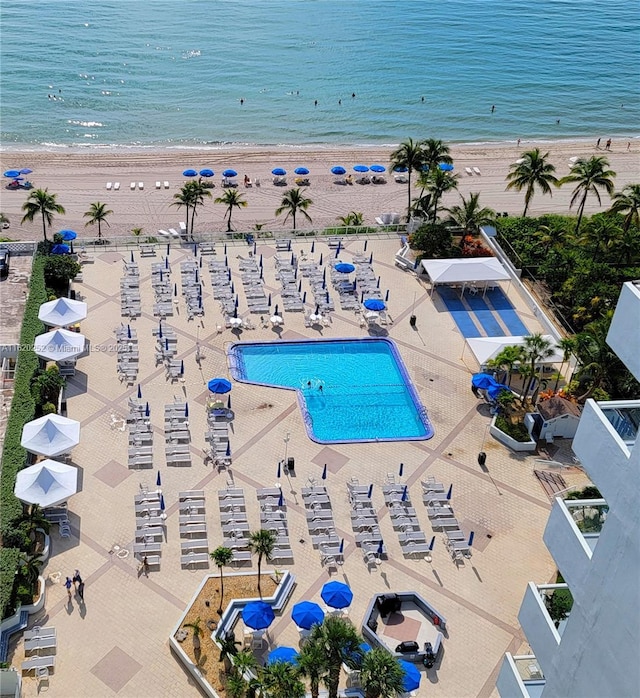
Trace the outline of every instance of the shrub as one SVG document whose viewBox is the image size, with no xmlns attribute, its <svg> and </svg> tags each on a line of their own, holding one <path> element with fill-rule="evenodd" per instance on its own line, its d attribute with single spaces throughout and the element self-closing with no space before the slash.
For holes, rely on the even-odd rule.
<svg viewBox="0 0 640 698">
<path fill-rule="evenodd" d="M 427 223 L 422 225 L 413 233 L 409 237 L 410 248 L 419 250 L 424 253 L 425 258 L 449 258 L 452 256 L 453 236 L 450 228 L 440 223 L 433 224 Z M 459 254 L 459 249 L 453 248 L 456 250 L 454 254 Z"/>
<path fill-rule="evenodd" d="M 525 442 L 530 441 L 531 438 L 523 422 L 519 421 L 514 423 L 507 419 L 501 415 L 498 415 L 496 419 L 495 426 L 513 439 L 519 442 Z"/>
<path fill-rule="evenodd" d="M 45 283 L 56 291 L 59 296 L 66 296 L 68 292 L 69 282 L 79 274 L 82 266 L 69 256 L 63 255 L 53 255 L 47 257 L 44 266 Z"/>
<path fill-rule="evenodd" d="M 40 407 L 39 412 L 43 414 L 43 409 L 46 404 L 53 404 L 55 412 L 55 404 L 57 403 L 60 392 L 65 383 L 65 379 L 61 376 L 60 371 L 57 365 L 53 365 L 35 376 L 32 385 L 32 394 L 36 403 L 37 408 Z"/>
<path fill-rule="evenodd" d="M 49 414 L 55 414 L 57 411 L 56 405 L 51 402 L 47 402 L 42 406 L 41 411 L 42 415 L 45 416 Z"/>
<path fill-rule="evenodd" d="M 16 572 L 19 562 L 20 554 L 20 550 L 16 548 L 3 547 L 0 551 L 0 608 L 2 612 L 0 617 L 3 619 L 13 612 L 12 602 L 13 590 L 15 582 Z"/>
</svg>

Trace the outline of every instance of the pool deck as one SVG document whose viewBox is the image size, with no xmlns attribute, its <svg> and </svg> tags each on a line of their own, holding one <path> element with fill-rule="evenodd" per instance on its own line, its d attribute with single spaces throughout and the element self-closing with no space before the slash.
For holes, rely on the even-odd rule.
<svg viewBox="0 0 640 698">
<path fill-rule="evenodd" d="M 389 311 L 395 322 L 387 328 L 398 347 L 436 432 L 429 441 L 319 445 L 308 439 L 294 392 L 235 383 L 231 395 L 235 417 L 231 442 L 235 486 L 244 489 L 251 529 L 258 529 L 259 511 L 255 488 L 276 485 L 277 462 L 286 455 L 295 457 L 295 477 L 281 477 L 295 563 L 288 567 L 298 578 L 288 609 L 272 623 L 269 634 L 274 644 L 297 646 L 298 632 L 290 617 L 290 605 L 304 599 L 320 601 L 320 588 L 330 577 L 350 584 L 356 594 L 348 615 L 358 628 L 373 594 L 414 588 L 446 616 L 448 633 L 439 672 L 424 674 L 419 696 L 496 697 L 495 681 L 505 651 L 520 652 L 524 639 L 516 618 L 528 580 L 545 583 L 553 579 L 555 566 L 541 539 L 551 504 L 533 474 L 534 458 L 512 453 L 488 437 L 489 411 L 470 391 L 470 375 L 478 370 L 464 344 L 449 313 L 429 298 L 427 285 L 393 265 L 397 240 L 369 240 L 367 253 L 373 252 L 375 272 L 382 277 L 381 289 L 390 289 Z M 57 628 L 56 666 L 47 693 L 51 698 L 197 696 L 199 692 L 170 651 L 167 638 L 201 580 L 203 572 L 181 570 L 178 530 L 178 491 L 204 488 L 210 550 L 223 543 L 216 491 L 227 486 L 227 475 L 203 463 L 206 383 L 211 377 L 228 375 L 224 345 L 238 339 L 237 333 L 216 328 L 225 322 L 212 296 L 208 272 L 203 269 L 205 318 L 188 322 L 182 297 L 179 314 L 166 321 L 178 334 L 178 359 L 185 360 L 184 382 L 168 383 L 162 366 L 155 367 L 150 265 L 161 257 L 139 259 L 143 316 L 131 323 L 140 338 L 140 381 L 143 399 L 150 404 L 157 464 L 153 470 L 137 471 L 127 469 L 127 434 L 111 427 L 111 415 L 126 416 L 128 399 L 137 393 L 117 380 L 115 352 L 97 350 L 115 344 L 113 331 L 120 323 L 119 282 L 124 264 L 121 252 L 96 250 L 95 263 L 84 267 L 84 282 L 77 286 L 90 308 L 81 330 L 92 341 L 93 353 L 79 361 L 77 375 L 68 382 L 68 416 L 81 420 L 81 443 L 72 453 L 80 472 L 81 491 L 69 500 L 72 538 L 60 539 L 56 526 L 52 528 L 52 555 L 44 571 L 45 577 L 59 570 L 65 577 L 78 567 L 86 584 L 84 609 L 67 601 L 63 584 L 48 583 L 45 614 L 31 621 Z M 428 475 L 453 486 L 452 504 L 465 532 L 476 531 L 472 558 L 456 568 L 437 533 L 432 563 L 403 557 L 380 487 L 401 463 L 422 529 L 430 539 L 432 531 L 421 497 L 420 480 Z M 154 490 L 157 468 L 162 472 L 162 486 L 168 514 L 161 569 L 139 577 L 132 551 L 135 526 L 134 499 L 142 482 Z M 338 534 L 345 540 L 344 565 L 330 574 L 323 568 L 307 529 L 301 493 L 309 477 L 320 478 L 324 464 Z M 389 559 L 369 571 L 352 532 L 345 483 L 356 476 L 362 484 L 375 483 L 373 497 Z M 167 467 L 164 456 L 163 407 L 175 397 L 189 399 L 192 467 Z M 330 328 L 305 328 L 302 313 L 285 313 L 282 334 L 284 339 L 367 335 L 351 311 L 336 311 Z M 276 303 L 279 286 L 274 274 L 275 245 L 262 244 L 266 282 Z M 237 254 L 247 256 L 247 246 L 230 247 L 228 255 L 240 295 L 239 314 L 247 310 L 239 278 Z M 512 289 L 508 294 L 529 329 L 541 331 L 536 320 Z M 171 249 L 172 281 L 180 280 L 179 262 L 192 256 L 192 248 Z M 242 332 L 243 340 L 278 339 L 273 329 L 260 329 L 259 317 L 251 316 L 258 329 Z M 15 667 L 24 659 L 24 642 L 13 638 L 9 657 Z M 348 241 L 340 257 L 344 262 L 363 249 L 363 241 Z M 38 696 L 33 674 L 23 680 L 23 696 Z M 488 475 L 475 462 L 479 450 L 486 450 Z M 315 256 L 333 254 L 324 243 L 316 243 Z M 583 476 L 562 473 L 569 485 L 584 481 Z M 205 354 L 199 367 L 195 360 L 197 338 Z M 294 244 L 294 252 L 309 251 L 310 243 Z M 115 545 L 130 552 L 125 559 L 115 554 Z M 413 309 L 418 318 L 415 329 L 408 322 Z"/>
</svg>

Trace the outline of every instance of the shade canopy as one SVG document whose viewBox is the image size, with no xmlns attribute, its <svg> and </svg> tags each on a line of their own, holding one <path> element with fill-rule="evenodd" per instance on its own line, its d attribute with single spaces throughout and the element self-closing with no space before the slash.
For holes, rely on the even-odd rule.
<svg viewBox="0 0 640 698">
<path fill-rule="evenodd" d="M 265 629 L 272 623 L 275 618 L 274 612 L 271 606 L 264 602 L 260 601 L 254 601 L 247 604 L 242 611 L 242 618 L 245 625 L 256 630 Z"/>
<path fill-rule="evenodd" d="M 213 170 L 208 168 L 203 168 L 205 169 L 200 170 L 200 176 L 207 178 L 213 177 L 215 173 L 214 172 Z"/>
<path fill-rule="evenodd" d="M 332 581 L 324 584 L 321 593 L 321 597 L 327 605 L 333 608 L 344 608 L 349 606 L 353 599 L 353 593 L 349 586 L 339 581 Z"/>
<path fill-rule="evenodd" d="M 366 309 L 373 311 L 380 311 L 385 309 L 385 302 L 379 299 L 371 298 L 364 300 L 363 304 Z"/>
<path fill-rule="evenodd" d="M 60 298 L 43 304 L 39 307 L 38 318 L 47 325 L 55 327 L 65 327 L 79 322 L 87 317 L 87 303 L 67 298 Z"/>
<path fill-rule="evenodd" d="M 403 691 L 408 692 L 414 691 L 419 688 L 421 679 L 421 674 L 418 668 L 413 664 L 404 660 L 399 660 L 399 663 L 404 672 L 403 683 Z"/>
<path fill-rule="evenodd" d="M 503 266 L 496 258 L 488 258 L 452 259 L 440 259 L 422 260 L 421 264 L 424 270 L 428 275 L 432 284 L 453 284 L 477 282 L 505 281 L 510 279 L 509 275 Z"/>
<path fill-rule="evenodd" d="M 227 379 L 223 378 L 213 378 L 208 382 L 207 386 L 209 390 L 214 393 L 222 394 L 230 392 L 232 388 L 232 384 Z"/>
<path fill-rule="evenodd" d="M 66 230 L 62 230 L 57 233 L 61 235 L 63 240 L 67 242 L 75 240 L 77 237 L 77 233 L 74 231 L 70 229 L 64 229 Z"/>
<path fill-rule="evenodd" d="M 195 177 L 199 174 L 198 173 L 195 169 L 189 169 L 183 170 L 183 176 L 188 177 Z"/>
<path fill-rule="evenodd" d="M 495 400 L 502 391 L 510 391 L 509 386 L 500 383 L 494 379 L 491 375 L 483 373 L 479 373 L 472 376 L 472 386 L 478 389 L 486 390 L 487 394 L 490 399 Z"/>
<path fill-rule="evenodd" d="M 314 625 L 323 623 L 324 617 L 324 613 L 321 607 L 316 603 L 307 601 L 303 601 L 294 605 L 291 615 L 293 620 L 298 627 L 309 630 Z"/>
<path fill-rule="evenodd" d="M 237 176 L 237 172 L 235 170 L 231 169 L 227 169 L 223 171 L 223 177 L 227 178 L 230 177 L 235 177 Z"/>
<path fill-rule="evenodd" d="M 84 352 L 85 344 L 86 341 L 84 335 L 66 330 L 62 329 L 57 329 L 37 336 L 34 342 L 34 350 L 37 355 L 45 359 L 55 361 L 68 361 L 75 358 Z"/>
<path fill-rule="evenodd" d="M 39 505 L 44 508 L 54 506 L 65 501 L 77 492 L 77 484 L 78 472 L 75 467 L 47 459 L 22 470 L 17 474 L 14 492 L 17 498 L 26 503 Z"/>
<path fill-rule="evenodd" d="M 52 246 L 50 251 L 52 255 L 65 255 L 70 253 L 70 246 L 64 243 L 59 243 Z"/>
<path fill-rule="evenodd" d="M 294 174 L 301 175 L 307 175 L 309 174 L 309 170 L 305 167 L 299 167 L 294 170 Z"/>
<path fill-rule="evenodd" d="M 374 164 L 370 166 L 370 170 L 373 172 L 378 173 L 382 173 L 386 171 L 386 168 L 383 166 L 378 164 Z"/>
<path fill-rule="evenodd" d="M 524 346 L 525 336 L 501 336 L 499 337 L 488 337 L 470 338 L 466 340 L 477 361 L 481 366 L 494 359 L 507 347 L 512 346 Z M 544 339 L 550 342 L 551 346 L 554 350 L 553 355 L 539 359 L 538 363 L 542 364 L 563 363 L 563 352 L 557 345 L 555 340 L 552 335 L 543 335 Z"/>
<path fill-rule="evenodd" d="M 335 271 L 340 273 L 349 274 L 355 271 L 355 265 L 348 263 L 339 263 L 334 266 Z"/>
<path fill-rule="evenodd" d="M 275 168 L 272 170 L 272 174 L 276 176 L 284 176 L 287 174 L 285 169 L 281 168 L 277 167 L 279 168 Z"/>
<path fill-rule="evenodd" d="M 50 414 L 25 424 L 22 432 L 21 445 L 30 452 L 49 457 L 53 457 L 68 452 L 79 443 L 80 425 L 78 421 L 70 419 L 54 414 Z"/>
<path fill-rule="evenodd" d="M 334 166 L 331 170 L 332 174 L 337 175 L 342 175 L 346 174 L 346 170 L 344 167 L 340 166 Z"/>
<path fill-rule="evenodd" d="M 267 659 L 267 664 L 274 664 L 280 662 L 282 662 L 296 665 L 299 654 L 294 648 L 284 646 L 282 647 L 278 647 L 269 653 Z"/>
</svg>

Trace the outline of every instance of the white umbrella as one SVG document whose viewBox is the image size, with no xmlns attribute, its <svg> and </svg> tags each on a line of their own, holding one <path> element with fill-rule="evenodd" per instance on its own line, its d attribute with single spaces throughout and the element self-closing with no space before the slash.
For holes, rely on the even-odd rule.
<svg viewBox="0 0 640 698">
<path fill-rule="evenodd" d="M 68 361 L 73 359 L 84 352 L 85 342 L 85 337 L 81 334 L 62 329 L 57 329 L 50 332 L 45 333 L 36 337 L 34 344 L 34 350 L 36 354 L 48 360 L 57 361 Z"/>
<path fill-rule="evenodd" d="M 271 316 L 270 320 L 273 325 L 278 325 L 282 323 L 283 321 L 282 317 L 278 315 L 273 315 L 275 316 Z"/>
<path fill-rule="evenodd" d="M 78 473 L 77 468 L 48 459 L 24 469 L 17 474 L 14 492 L 17 498 L 24 502 L 31 504 L 36 504 L 44 508 L 54 506 L 65 501 L 77 492 L 77 483 Z"/>
<path fill-rule="evenodd" d="M 373 311 L 368 311 L 364 313 L 364 317 L 368 320 L 378 319 L 380 317 L 378 312 Z"/>
<path fill-rule="evenodd" d="M 38 314 L 38 318 L 47 325 L 55 327 L 65 327 L 76 323 L 86 318 L 87 314 L 87 303 L 66 298 L 60 298 L 41 305 Z"/>
<path fill-rule="evenodd" d="M 21 445 L 30 452 L 49 457 L 53 457 L 67 452 L 79 443 L 80 425 L 78 421 L 70 419 L 54 414 L 50 414 L 25 424 L 22 432 Z"/>
</svg>

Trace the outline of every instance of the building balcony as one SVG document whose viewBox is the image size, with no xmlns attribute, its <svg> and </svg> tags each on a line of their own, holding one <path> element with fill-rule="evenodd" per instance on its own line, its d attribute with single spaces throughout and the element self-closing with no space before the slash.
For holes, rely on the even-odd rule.
<svg viewBox="0 0 640 698">
<path fill-rule="evenodd" d="M 506 653 L 496 684 L 499 693 L 502 698 L 541 698 L 546 682 L 543 674 L 534 655 L 513 655 Z"/>
<path fill-rule="evenodd" d="M 609 330 L 607 338 L 607 342 L 616 354 L 638 380 L 640 377 L 640 354 L 638 350 L 640 343 L 640 281 L 624 283 Z"/>
</svg>

